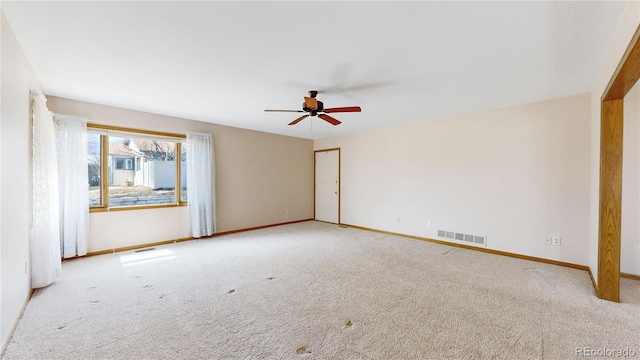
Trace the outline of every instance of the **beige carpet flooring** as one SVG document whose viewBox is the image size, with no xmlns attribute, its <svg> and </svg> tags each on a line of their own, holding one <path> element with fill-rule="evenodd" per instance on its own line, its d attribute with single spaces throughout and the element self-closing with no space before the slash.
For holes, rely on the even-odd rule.
<svg viewBox="0 0 640 360">
<path fill-rule="evenodd" d="M 2 358 L 6 359 L 408 359 L 567 359 L 588 354 L 615 357 L 614 351 L 632 351 L 640 359 L 640 283 L 623 279 L 621 305 L 597 299 L 587 272 L 312 221 L 158 247 L 154 250 L 103 255 L 63 262 L 63 279 L 35 292 Z"/>
</svg>

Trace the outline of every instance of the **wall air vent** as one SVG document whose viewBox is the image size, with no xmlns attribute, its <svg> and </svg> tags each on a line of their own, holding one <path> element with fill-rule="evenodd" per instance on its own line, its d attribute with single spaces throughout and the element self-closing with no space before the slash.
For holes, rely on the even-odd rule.
<svg viewBox="0 0 640 360">
<path fill-rule="evenodd" d="M 445 238 L 447 239 L 454 240 L 466 243 L 473 245 L 485 246 L 486 248 L 487 242 L 487 237 L 485 236 L 475 235 L 443 230 L 437 230 L 437 236 L 441 238 Z"/>
</svg>

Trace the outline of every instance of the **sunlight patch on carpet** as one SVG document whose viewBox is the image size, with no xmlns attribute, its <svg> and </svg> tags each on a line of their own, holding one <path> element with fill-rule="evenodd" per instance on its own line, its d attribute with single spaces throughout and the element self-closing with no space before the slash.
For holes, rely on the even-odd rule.
<svg viewBox="0 0 640 360">
<path fill-rule="evenodd" d="M 119 258 L 124 267 L 125 266 L 139 265 L 153 262 L 173 259 L 178 257 L 169 249 L 163 249 L 161 250 L 155 250 L 144 252 L 140 252 L 128 255 L 124 255 Z"/>
</svg>

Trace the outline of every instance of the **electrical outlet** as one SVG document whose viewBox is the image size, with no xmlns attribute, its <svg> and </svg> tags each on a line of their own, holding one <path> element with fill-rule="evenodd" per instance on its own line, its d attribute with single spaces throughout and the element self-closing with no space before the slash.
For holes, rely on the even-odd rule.
<svg viewBox="0 0 640 360">
<path fill-rule="evenodd" d="M 551 239 L 551 245 L 554 246 L 560 246 L 561 244 L 561 237 L 559 236 L 552 236 Z"/>
</svg>

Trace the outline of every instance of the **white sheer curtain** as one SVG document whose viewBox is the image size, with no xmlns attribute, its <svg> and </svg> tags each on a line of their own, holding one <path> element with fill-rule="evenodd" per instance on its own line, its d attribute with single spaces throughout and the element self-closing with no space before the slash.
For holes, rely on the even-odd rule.
<svg viewBox="0 0 640 360">
<path fill-rule="evenodd" d="M 40 288 L 48 285 L 58 278 L 61 272 L 59 212 L 58 177 L 53 115 L 47 108 L 45 95 L 40 94 L 32 94 L 32 114 L 33 118 L 32 129 L 32 172 L 32 230 L 30 246 L 31 258 L 31 288 Z"/>
<path fill-rule="evenodd" d="M 88 171 L 86 118 L 56 114 L 54 118 L 58 164 L 60 235 L 62 257 L 68 258 L 87 254 L 87 219 L 89 210 L 88 187 Z"/>
<path fill-rule="evenodd" d="M 213 139 L 211 134 L 189 132 L 187 136 L 187 180 L 188 204 L 190 215 L 192 237 L 197 238 L 212 235 L 216 231 L 215 196 L 215 164 Z"/>
</svg>

